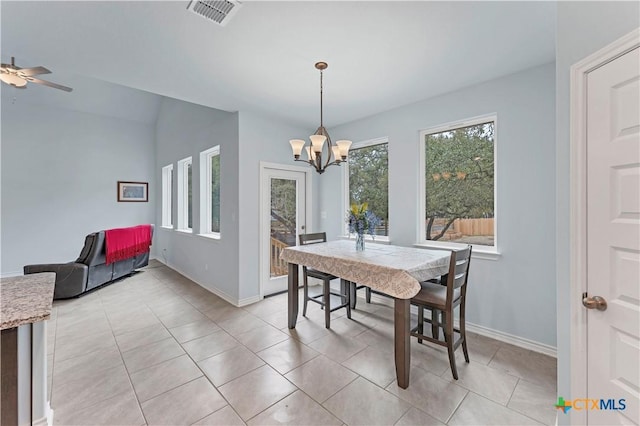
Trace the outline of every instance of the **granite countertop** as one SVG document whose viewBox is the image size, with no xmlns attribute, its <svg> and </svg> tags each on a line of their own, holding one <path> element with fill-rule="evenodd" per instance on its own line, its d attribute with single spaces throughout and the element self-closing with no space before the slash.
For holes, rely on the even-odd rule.
<svg viewBox="0 0 640 426">
<path fill-rule="evenodd" d="M 46 320 L 50 317 L 52 306 L 56 274 L 51 272 L 47 272 L 0 279 L 0 330 L 16 327 L 22 325 Z"/>
</svg>

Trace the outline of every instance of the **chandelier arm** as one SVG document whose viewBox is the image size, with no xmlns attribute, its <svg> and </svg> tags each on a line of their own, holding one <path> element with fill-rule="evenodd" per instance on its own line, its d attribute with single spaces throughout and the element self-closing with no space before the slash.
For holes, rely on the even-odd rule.
<svg viewBox="0 0 640 426">
<path fill-rule="evenodd" d="M 315 165 L 312 161 L 308 160 L 301 159 L 297 158 L 298 159 L 294 158 L 294 161 L 304 162 L 313 166 L 315 166 Z"/>
<path fill-rule="evenodd" d="M 325 131 L 326 138 L 327 138 L 326 142 L 327 152 L 327 157 L 324 165 L 323 168 L 325 168 L 330 164 L 332 155 L 332 144 L 331 139 L 328 134 L 329 133 Z"/>
</svg>

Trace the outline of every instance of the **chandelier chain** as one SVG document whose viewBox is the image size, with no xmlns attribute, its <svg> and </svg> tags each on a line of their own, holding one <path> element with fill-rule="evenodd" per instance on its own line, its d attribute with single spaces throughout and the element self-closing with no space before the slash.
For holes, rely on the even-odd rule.
<svg viewBox="0 0 640 426">
<path fill-rule="evenodd" d="M 320 107 L 321 105 L 320 112 L 320 124 L 322 128 L 323 126 L 323 70 L 320 70 Z"/>
</svg>

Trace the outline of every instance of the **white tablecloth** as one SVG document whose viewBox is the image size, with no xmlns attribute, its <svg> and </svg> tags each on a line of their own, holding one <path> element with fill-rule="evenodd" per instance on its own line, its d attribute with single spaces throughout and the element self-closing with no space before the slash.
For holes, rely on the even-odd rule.
<svg viewBox="0 0 640 426">
<path fill-rule="evenodd" d="M 351 240 L 339 240 L 323 243 L 313 244 L 285 248 L 281 253 L 280 258 L 286 262 L 307 266 L 371 288 L 397 298 L 408 299 L 417 294 L 420 289 L 420 282 L 448 273 L 450 252 L 445 250 L 433 250 L 371 243 L 367 244 L 365 250 L 361 252 L 355 251 L 355 242 Z"/>
</svg>

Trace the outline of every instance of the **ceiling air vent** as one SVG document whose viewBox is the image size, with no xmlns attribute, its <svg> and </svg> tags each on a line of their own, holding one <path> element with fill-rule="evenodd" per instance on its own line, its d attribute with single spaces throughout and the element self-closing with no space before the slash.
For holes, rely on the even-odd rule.
<svg viewBox="0 0 640 426">
<path fill-rule="evenodd" d="M 215 22 L 224 27 L 241 6 L 241 2 L 234 0 L 229 1 L 227 0 L 216 1 L 212 0 L 192 0 L 187 7 L 187 9 L 205 18 Z"/>
</svg>

